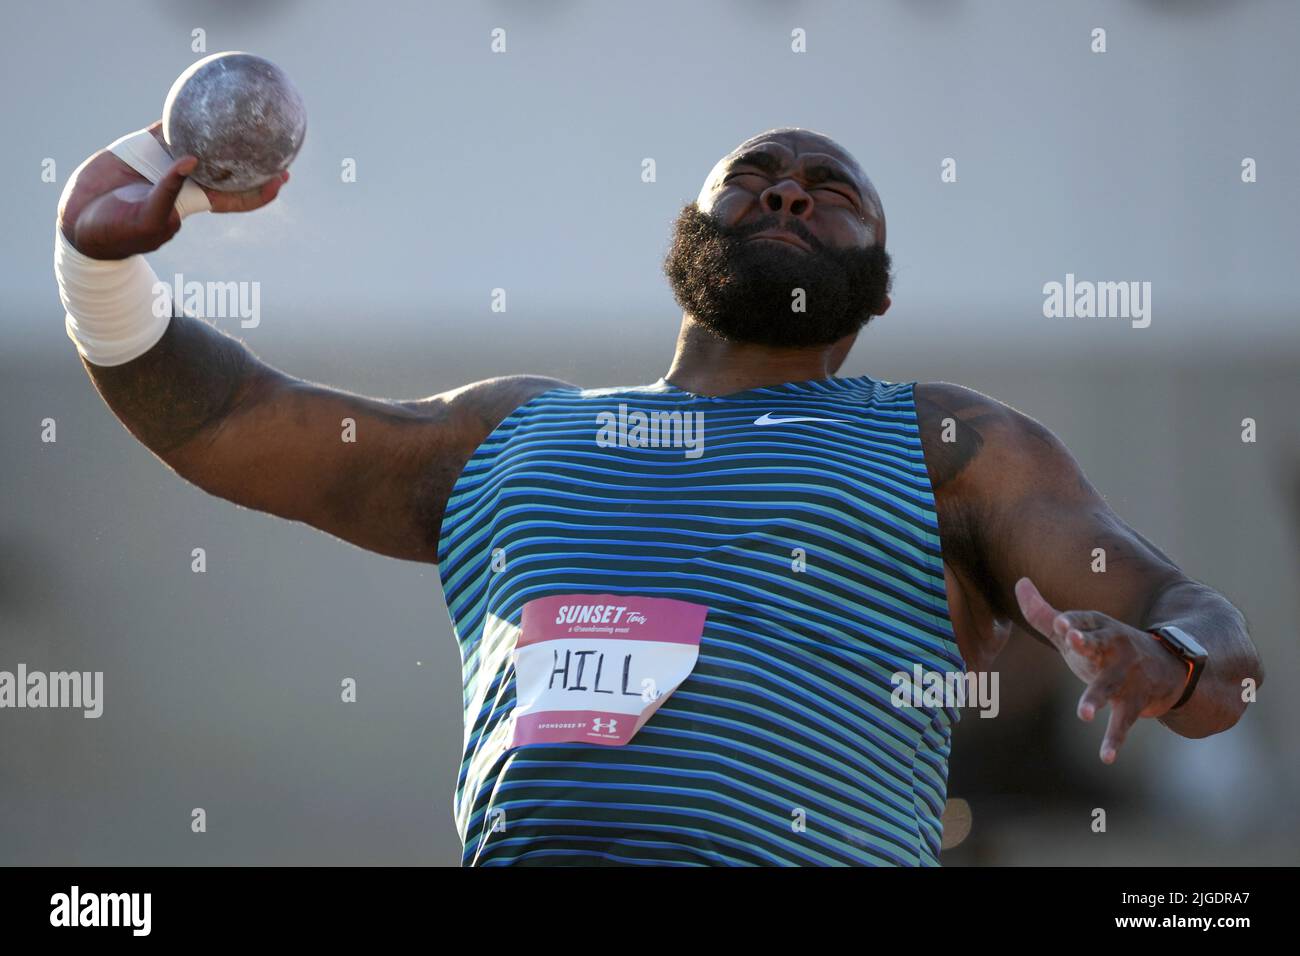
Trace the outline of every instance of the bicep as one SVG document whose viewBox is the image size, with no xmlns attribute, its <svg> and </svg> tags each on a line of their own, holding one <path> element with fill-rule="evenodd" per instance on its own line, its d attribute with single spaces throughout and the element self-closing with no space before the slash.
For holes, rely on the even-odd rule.
<svg viewBox="0 0 1300 956">
<path fill-rule="evenodd" d="M 455 453 L 455 441 L 436 403 L 423 410 L 305 382 L 269 369 L 259 373 L 230 412 L 164 457 L 177 472 L 209 493 L 250 508 L 308 524 L 370 550 L 397 557 L 431 561 L 430 540 L 437 515 L 421 516 L 415 490 L 431 466 Z"/>
<path fill-rule="evenodd" d="M 1148 607 L 1164 586 L 1184 576 L 1174 563 L 1119 516 L 1086 478 L 1079 464 L 1059 440 L 1040 424 L 1010 410 L 981 465 L 980 493 L 985 500 L 983 533 L 988 567 L 1000 607 L 1017 620 L 1021 619 L 1013 590 L 1018 579 L 1028 576 L 1049 603 L 1064 610 L 1092 609 L 1136 626 L 1144 619 Z"/>
<path fill-rule="evenodd" d="M 510 409 L 545 388 L 545 380 L 522 377 L 492 380 L 408 403 L 372 398 L 298 380 L 269 369 L 260 374 L 233 411 L 173 454 L 168 463 L 206 491 L 247 507 L 303 522 L 378 554 L 434 563 L 443 508 L 458 475 L 472 452 Z M 186 473 L 201 473 L 202 481 Z"/>
</svg>

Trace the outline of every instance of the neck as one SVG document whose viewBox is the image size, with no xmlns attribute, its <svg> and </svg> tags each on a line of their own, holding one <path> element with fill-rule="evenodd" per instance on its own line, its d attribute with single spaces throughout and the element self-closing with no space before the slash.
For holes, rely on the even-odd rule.
<svg viewBox="0 0 1300 956">
<path fill-rule="evenodd" d="M 664 379 L 677 387 L 702 395 L 722 395 L 770 385 L 821 379 L 832 377 L 842 364 L 857 335 L 852 335 L 831 345 L 806 349 L 784 348 L 727 341 L 700 325 L 687 315 L 683 319 L 672 364 Z"/>
</svg>

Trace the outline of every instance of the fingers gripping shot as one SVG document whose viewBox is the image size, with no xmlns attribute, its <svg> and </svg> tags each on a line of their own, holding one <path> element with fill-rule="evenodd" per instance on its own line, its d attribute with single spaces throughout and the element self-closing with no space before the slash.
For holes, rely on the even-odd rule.
<svg viewBox="0 0 1300 956">
<path fill-rule="evenodd" d="M 663 269 L 683 313 L 672 364 L 657 382 L 589 388 L 538 375 L 491 378 L 413 401 L 372 399 L 302 381 L 263 363 L 240 342 L 155 296 L 146 254 L 165 244 L 193 212 L 245 212 L 275 201 L 298 145 L 258 157 L 246 146 L 222 153 L 226 179 L 197 172 L 233 120 L 223 113 L 192 143 L 157 123 L 83 162 L 60 200 L 54 260 L 69 333 L 99 394 L 132 434 L 186 481 L 229 501 L 313 526 L 380 555 L 437 564 L 463 663 L 465 737 L 454 807 L 467 865 L 937 865 L 955 705 L 948 699 L 896 701 L 894 674 L 985 672 L 1013 634 L 1034 636 L 1080 680 L 1079 719 L 1094 722 L 1101 763 L 1112 763 L 1138 725 L 1155 721 L 1185 738 L 1225 732 L 1241 718 L 1240 681 L 1263 674 L 1242 616 L 1224 597 L 1190 577 L 1110 509 L 1061 442 L 1036 420 L 964 386 L 837 375 L 863 327 L 891 308 L 891 266 L 883 201 L 853 156 L 827 136 L 801 128 L 775 128 L 743 142 L 714 165 L 696 199 L 679 212 Z M 1099 546 L 1111 557 L 1108 574 L 1090 574 L 1086 558 Z M 291 132 L 302 102 L 277 93 Z M 337 423 L 356 420 L 356 444 L 338 442 Z"/>
</svg>

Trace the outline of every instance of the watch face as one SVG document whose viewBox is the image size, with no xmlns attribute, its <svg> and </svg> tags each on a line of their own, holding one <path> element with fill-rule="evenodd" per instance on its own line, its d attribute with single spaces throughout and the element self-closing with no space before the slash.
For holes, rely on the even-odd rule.
<svg viewBox="0 0 1300 956">
<path fill-rule="evenodd" d="M 1190 658 L 1198 659 L 1208 657 L 1207 651 L 1187 632 L 1175 626 L 1163 626 L 1156 629 L 1169 640 L 1181 649 Z"/>
</svg>

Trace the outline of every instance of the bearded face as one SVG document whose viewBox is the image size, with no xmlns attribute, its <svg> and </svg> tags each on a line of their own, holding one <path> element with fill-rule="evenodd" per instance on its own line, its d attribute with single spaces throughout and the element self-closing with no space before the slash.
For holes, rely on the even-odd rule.
<svg viewBox="0 0 1300 956">
<path fill-rule="evenodd" d="M 849 249 L 830 248 L 818 240 L 796 218 L 781 222 L 773 215 L 743 226 L 727 228 L 693 202 L 683 208 L 674 225 L 673 241 L 663 266 L 676 300 L 688 315 L 726 340 L 780 347 L 824 347 L 860 330 L 873 316 L 883 312 L 891 283 L 889 255 L 881 245 Z M 753 238 L 756 234 L 780 228 L 800 238 L 808 248 L 777 240 Z"/>
</svg>

